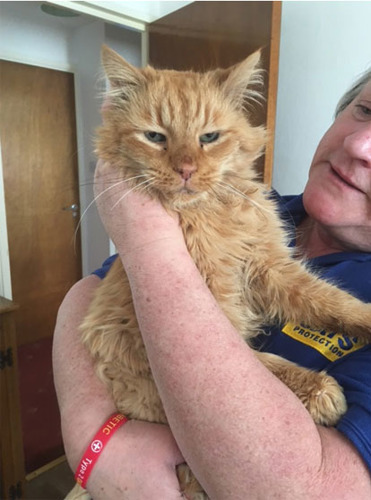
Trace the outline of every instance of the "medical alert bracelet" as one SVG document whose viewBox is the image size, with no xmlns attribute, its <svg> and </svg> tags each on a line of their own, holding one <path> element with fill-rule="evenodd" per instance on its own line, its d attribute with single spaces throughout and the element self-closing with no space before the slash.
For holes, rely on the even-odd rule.
<svg viewBox="0 0 371 500">
<path fill-rule="evenodd" d="M 89 477 L 96 462 L 108 441 L 115 432 L 124 424 L 129 420 L 126 417 L 119 413 L 115 413 L 102 426 L 94 437 L 84 454 L 76 471 L 75 478 L 76 482 L 83 488 L 85 488 Z"/>
</svg>

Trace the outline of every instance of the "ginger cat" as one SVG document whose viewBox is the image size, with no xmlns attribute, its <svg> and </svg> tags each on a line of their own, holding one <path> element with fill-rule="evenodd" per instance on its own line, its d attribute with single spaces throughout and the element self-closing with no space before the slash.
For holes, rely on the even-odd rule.
<svg viewBox="0 0 371 500">
<path fill-rule="evenodd" d="M 259 333 L 262 325 L 291 321 L 304 323 L 316 328 L 332 328 L 351 335 L 371 339 L 371 306 L 361 302 L 309 272 L 302 261 L 294 258 L 288 246 L 288 237 L 267 188 L 256 180 L 253 164 L 263 151 L 266 135 L 264 127 L 251 127 L 244 104 L 255 95 L 249 88 L 259 80 L 259 53 L 255 53 L 239 64 L 227 69 L 220 69 L 203 73 L 134 68 L 108 47 L 103 47 L 103 62 L 111 87 L 108 106 L 104 111 L 104 126 L 99 130 L 97 148 L 99 157 L 120 167 L 124 178 L 132 187 L 137 186 L 160 200 L 167 209 L 177 211 L 188 248 L 200 272 L 225 313 L 247 342 Z M 135 315 L 128 280 L 118 258 L 99 288 L 81 328 L 84 342 L 94 358 L 98 375 L 107 385 L 119 410 L 129 418 L 166 423 L 166 417 L 153 380 Z M 332 377 L 305 369 L 272 354 L 256 352 L 257 357 L 299 397 L 317 423 L 332 426 L 346 410 L 346 403 L 340 387 Z M 186 465 L 178 469 L 181 490 L 189 500 L 208 498 Z M 79 498 L 78 486 L 68 498 Z"/>
</svg>

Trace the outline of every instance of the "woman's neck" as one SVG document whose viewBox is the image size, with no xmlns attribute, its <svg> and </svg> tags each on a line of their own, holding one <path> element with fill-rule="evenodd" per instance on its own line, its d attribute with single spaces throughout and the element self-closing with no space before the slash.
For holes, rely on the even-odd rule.
<svg viewBox="0 0 371 500">
<path fill-rule="evenodd" d="M 341 252 L 346 250 L 340 241 L 331 235 L 327 228 L 322 227 L 320 224 L 309 217 L 308 217 L 302 221 L 297 228 L 297 234 L 296 245 L 300 253 L 307 258 L 312 258 L 324 255 Z"/>
</svg>

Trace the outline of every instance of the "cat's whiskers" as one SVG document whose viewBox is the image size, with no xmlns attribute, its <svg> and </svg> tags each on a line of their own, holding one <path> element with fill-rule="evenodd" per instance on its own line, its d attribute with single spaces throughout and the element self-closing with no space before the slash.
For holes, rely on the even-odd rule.
<svg viewBox="0 0 371 500">
<path fill-rule="evenodd" d="M 148 192 L 148 190 L 147 188 L 152 186 L 156 184 L 156 180 L 155 177 L 153 177 L 148 179 L 148 183 L 146 185 L 144 182 L 137 186 L 135 187 L 139 188 L 138 191 L 141 192 Z"/>
<path fill-rule="evenodd" d="M 82 222 L 82 221 L 85 216 L 87 212 L 91 207 L 97 200 L 97 199 L 103 195 L 108 191 L 118 186 L 123 183 L 125 183 L 137 178 L 146 177 L 142 174 L 126 179 L 122 179 L 119 181 L 113 184 L 96 196 L 93 199 L 88 205 L 80 217 L 76 228 L 74 234 L 74 241 L 75 251 L 76 249 L 76 242 L 78 230 L 80 229 Z"/>
<path fill-rule="evenodd" d="M 233 193 L 245 199 L 250 203 L 256 207 L 259 211 L 263 212 L 263 211 L 269 214 L 270 214 L 270 210 L 267 209 L 247 195 L 247 194 L 239 190 L 235 187 L 227 183 L 220 181 L 218 181 L 218 185 L 224 189 L 225 188 L 226 188 Z"/>
<path fill-rule="evenodd" d="M 132 192 L 142 186 L 144 187 L 142 188 L 146 188 L 153 184 L 154 184 L 155 177 L 150 177 L 152 178 L 148 178 L 144 181 L 136 185 L 131 189 L 122 195 L 116 203 L 112 206 L 111 210 L 112 210 L 127 196 Z"/>
</svg>

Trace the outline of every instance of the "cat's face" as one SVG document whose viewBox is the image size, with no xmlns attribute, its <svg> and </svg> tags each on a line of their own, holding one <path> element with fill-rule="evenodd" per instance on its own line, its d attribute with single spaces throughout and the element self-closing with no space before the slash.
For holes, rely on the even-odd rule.
<svg viewBox="0 0 371 500">
<path fill-rule="evenodd" d="M 98 151 L 99 155 L 125 169 L 125 177 L 135 177 L 135 184 L 145 187 L 171 205 L 179 207 L 227 190 L 226 184 L 236 185 L 237 176 L 246 179 L 252 178 L 251 164 L 261 153 L 266 137 L 263 128 L 254 128 L 249 125 L 242 105 L 243 95 L 249 78 L 254 71 L 253 63 L 239 71 L 244 75 L 238 75 L 225 71 L 217 71 L 204 74 L 148 69 L 139 70 L 131 66 L 107 48 L 103 59 L 113 89 L 104 115 L 105 125 L 101 130 Z"/>
</svg>

